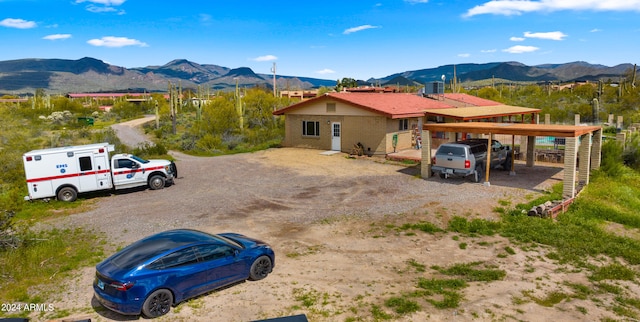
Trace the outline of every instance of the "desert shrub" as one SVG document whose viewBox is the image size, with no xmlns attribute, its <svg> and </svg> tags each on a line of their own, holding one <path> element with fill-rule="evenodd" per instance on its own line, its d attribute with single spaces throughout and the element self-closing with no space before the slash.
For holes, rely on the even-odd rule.
<svg viewBox="0 0 640 322">
<path fill-rule="evenodd" d="M 640 134 L 636 132 L 630 135 L 627 139 L 624 151 L 622 157 L 624 164 L 636 170 L 640 170 Z"/>
<path fill-rule="evenodd" d="M 0 214 L 0 251 L 3 251 L 7 249 L 13 249 L 17 248 L 20 244 L 20 240 L 14 227 L 12 220 L 15 214 L 13 211 L 4 210 Z"/>
<path fill-rule="evenodd" d="M 605 141 L 602 145 L 601 167 L 600 170 L 609 176 L 614 176 L 621 175 L 625 170 L 623 162 L 623 147 L 621 143 L 617 141 Z"/>
</svg>

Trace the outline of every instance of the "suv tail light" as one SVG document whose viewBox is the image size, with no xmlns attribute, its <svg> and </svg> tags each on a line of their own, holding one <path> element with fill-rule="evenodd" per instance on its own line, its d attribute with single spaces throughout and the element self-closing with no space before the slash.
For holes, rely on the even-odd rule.
<svg viewBox="0 0 640 322">
<path fill-rule="evenodd" d="M 436 157 L 435 156 L 431 158 L 432 165 L 435 165 L 436 163 Z"/>
<path fill-rule="evenodd" d="M 465 165 L 464 165 L 466 169 L 470 168 L 471 165 L 470 160 L 465 160 Z"/>
</svg>

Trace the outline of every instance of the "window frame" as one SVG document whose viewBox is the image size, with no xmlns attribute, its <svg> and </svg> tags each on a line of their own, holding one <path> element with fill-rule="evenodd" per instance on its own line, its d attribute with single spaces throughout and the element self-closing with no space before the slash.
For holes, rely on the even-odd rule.
<svg viewBox="0 0 640 322">
<path fill-rule="evenodd" d="M 410 128 L 408 126 L 409 122 L 409 119 L 405 119 L 407 118 L 403 119 L 399 119 L 399 131 L 406 131 Z"/>
<path fill-rule="evenodd" d="M 304 121 L 303 119 L 302 128 L 302 136 L 307 137 L 319 137 L 320 135 L 320 122 L 318 121 Z M 309 128 L 307 127 L 311 124 L 313 128 L 310 134 L 309 132 Z"/>
</svg>

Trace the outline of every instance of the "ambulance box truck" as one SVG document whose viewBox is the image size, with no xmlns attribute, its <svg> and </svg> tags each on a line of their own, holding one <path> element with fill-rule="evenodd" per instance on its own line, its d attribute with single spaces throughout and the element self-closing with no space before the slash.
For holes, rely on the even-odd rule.
<svg viewBox="0 0 640 322">
<path fill-rule="evenodd" d="M 79 193 L 113 189 L 117 190 L 143 186 L 147 186 L 153 190 L 162 189 L 168 184 L 172 184 L 177 172 L 175 164 L 167 160 L 146 160 L 130 154 L 116 154 L 111 157 L 109 153 L 114 151 L 114 146 L 107 143 L 94 144 L 35 150 L 23 154 L 23 160 L 29 196 L 25 196 L 24 200 L 44 199 L 56 197 L 58 200 L 71 202 L 76 200 Z"/>
</svg>

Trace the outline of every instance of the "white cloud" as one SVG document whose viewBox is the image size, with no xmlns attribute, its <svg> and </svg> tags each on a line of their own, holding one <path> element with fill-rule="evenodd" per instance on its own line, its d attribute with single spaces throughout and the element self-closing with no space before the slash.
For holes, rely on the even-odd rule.
<svg viewBox="0 0 640 322">
<path fill-rule="evenodd" d="M 357 32 L 364 30 L 370 29 L 381 28 L 377 26 L 368 25 L 367 23 L 367 25 L 363 25 L 346 29 L 343 33 L 344 34 L 349 34 Z"/>
<path fill-rule="evenodd" d="M 1 21 L 0 22 L 0 26 L 8 27 L 10 28 L 27 29 L 34 28 L 38 25 L 33 21 L 28 21 L 21 19 L 7 18 Z"/>
<path fill-rule="evenodd" d="M 102 5 L 109 6 L 118 6 L 123 4 L 127 0 L 76 0 L 76 3 L 81 3 L 88 2 Z"/>
<path fill-rule="evenodd" d="M 104 7 L 92 5 L 89 5 L 86 7 L 87 11 L 95 13 L 110 12 L 115 12 L 118 10 L 112 7 Z"/>
<path fill-rule="evenodd" d="M 559 31 L 556 31 L 552 32 L 534 32 L 536 33 L 529 32 L 525 32 L 524 35 L 527 38 L 535 38 L 540 39 L 555 40 L 559 41 L 563 40 L 563 38 L 567 37 L 567 35 Z"/>
<path fill-rule="evenodd" d="M 406 2 L 411 4 L 428 3 L 429 0 L 403 0 Z"/>
<path fill-rule="evenodd" d="M 316 71 L 317 74 L 321 74 L 324 75 L 329 74 L 333 74 L 336 72 L 330 69 L 324 69 L 322 70 Z"/>
<path fill-rule="evenodd" d="M 145 43 L 138 40 L 122 37 L 107 36 L 99 39 L 92 39 L 86 42 L 91 45 L 99 47 L 107 47 L 116 48 L 120 47 L 131 46 L 147 47 L 149 46 Z"/>
<path fill-rule="evenodd" d="M 519 37 L 511 37 L 510 39 L 511 41 L 520 42 L 525 40 L 525 38 Z"/>
<path fill-rule="evenodd" d="M 589 31 L 592 33 L 599 32 L 600 32 L 603 30 L 596 28 Z"/>
<path fill-rule="evenodd" d="M 199 20 L 201 24 L 206 25 L 210 25 L 212 21 L 213 20 L 211 15 L 209 14 L 205 14 L 203 13 L 198 15 L 199 16 Z"/>
<path fill-rule="evenodd" d="M 467 58 L 471 56 L 469 53 L 460 53 L 462 54 L 458 54 L 457 56 L 463 58 Z"/>
<path fill-rule="evenodd" d="M 273 61 L 278 59 L 277 56 L 271 55 L 264 55 L 266 56 L 261 56 L 251 59 L 251 60 L 259 62 L 268 61 Z"/>
<path fill-rule="evenodd" d="M 516 45 L 518 46 L 513 46 L 509 48 L 503 50 L 504 52 L 516 54 L 533 52 L 539 50 L 539 48 L 537 47 L 532 46 L 528 46 Z"/>
<path fill-rule="evenodd" d="M 70 34 L 51 34 L 53 35 L 48 35 L 43 37 L 42 39 L 49 40 L 54 40 L 67 39 L 72 37 L 72 35 Z"/>
<path fill-rule="evenodd" d="M 498 51 L 495 49 L 490 49 L 488 50 L 482 50 L 479 52 L 484 53 L 494 53 Z"/>
<path fill-rule="evenodd" d="M 492 0 L 474 7 L 468 10 L 463 16 L 468 17 L 484 14 L 505 15 L 520 15 L 524 13 L 543 11 L 549 12 L 553 11 L 570 10 L 579 11 L 583 10 L 600 11 L 640 11 L 640 0 L 536 0 Z"/>
<path fill-rule="evenodd" d="M 86 6 L 86 10 L 93 13 L 117 12 L 118 15 L 124 15 L 125 11 L 114 8 L 115 6 L 119 6 L 123 4 L 126 0 L 77 0 L 74 2 L 78 4 L 86 2 L 90 3 Z"/>
</svg>

